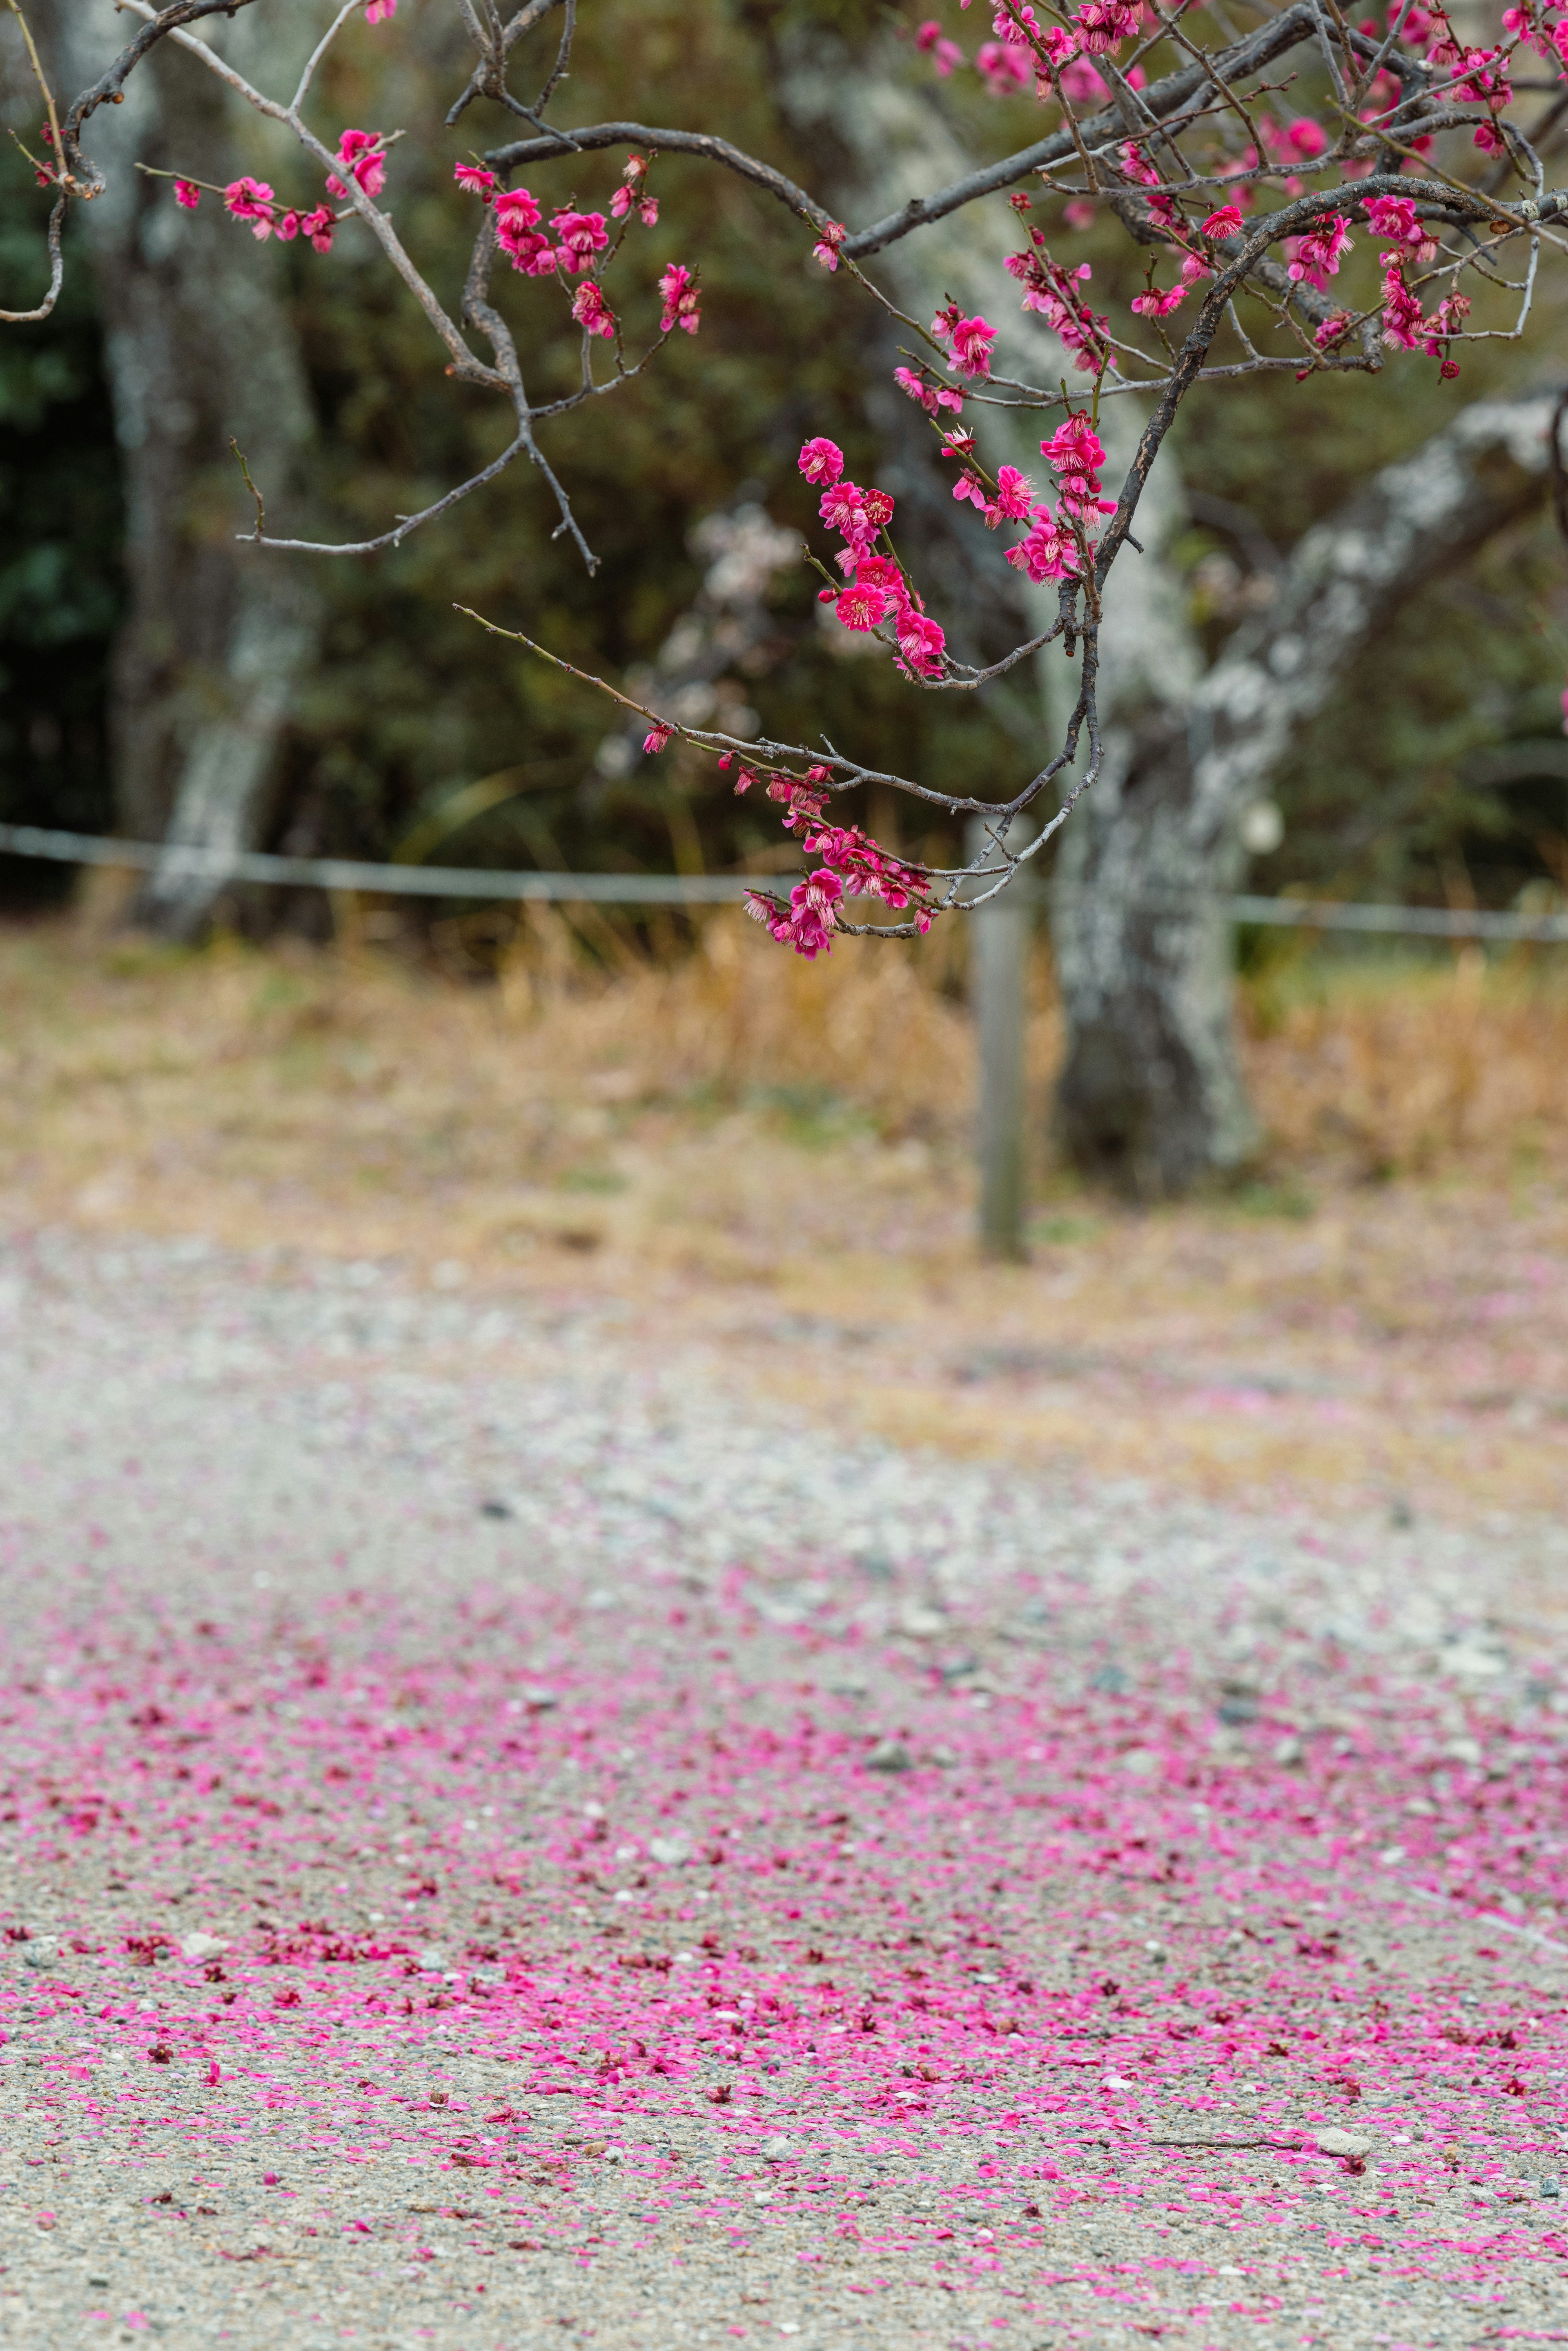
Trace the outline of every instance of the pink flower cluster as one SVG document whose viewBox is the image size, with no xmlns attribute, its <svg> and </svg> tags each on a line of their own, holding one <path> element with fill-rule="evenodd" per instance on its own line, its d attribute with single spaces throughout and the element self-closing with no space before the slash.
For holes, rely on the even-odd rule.
<svg viewBox="0 0 1568 2351">
<path fill-rule="evenodd" d="M 624 218 L 635 207 L 643 225 L 650 227 L 656 225 L 659 214 L 658 198 L 647 194 L 644 183 L 649 168 L 648 161 L 639 154 L 632 154 L 622 169 L 623 185 L 614 193 L 611 204 L 611 214 L 613 218 Z"/>
<path fill-rule="evenodd" d="M 963 405 L 962 392 L 939 381 L 925 372 L 900 366 L 894 371 L 894 380 L 907 395 L 920 403 L 931 416 L 937 416 L 944 409 L 961 415 Z"/>
<path fill-rule="evenodd" d="M 1342 255 L 1354 248 L 1347 217 L 1335 214 L 1318 222 L 1301 237 L 1287 239 L 1288 274 L 1292 281 L 1307 283 L 1319 291 L 1326 290 L 1329 277 L 1338 274 Z"/>
<path fill-rule="evenodd" d="M 1430 318 L 1423 314 L 1419 299 L 1405 278 L 1406 256 L 1391 251 L 1381 256 L 1384 277 L 1382 314 L 1383 338 L 1388 346 L 1407 350 L 1418 350 L 1440 361 L 1440 377 L 1447 381 L 1459 373 L 1459 364 L 1451 357 L 1449 347 L 1452 337 L 1459 331 L 1471 306 L 1467 297 L 1454 291 L 1443 298 Z"/>
<path fill-rule="evenodd" d="M 527 187 L 497 192 L 495 174 L 480 167 L 460 162 L 454 167 L 455 183 L 494 207 L 497 240 L 517 271 L 531 277 L 585 275 L 593 269 L 597 257 L 609 245 L 609 233 L 603 213 L 563 209 L 551 215 L 549 234 L 541 227 L 542 211 L 539 203 Z"/>
<path fill-rule="evenodd" d="M 1189 246 L 1180 266 L 1177 283 L 1166 292 L 1151 286 L 1129 305 L 1134 313 L 1159 319 L 1168 315 L 1181 306 L 1196 284 L 1215 275 L 1213 266 L 1207 255 Z M 1240 207 L 1229 203 L 1206 217 L 1198 233 L 1209 243 L 1221 242 L 1238 234 L 1243 224 Z M 1168 225 L 1177 242 L 1186 242 L 1183 231 L 1176 222 L 1171 198 L 1152 198 L 1151 210 L 1162 210 Z"/>
<path fill-rule="evenodd" d="M 329 252 L 336 217 L 325 204 L 308 213 L 278 206 L 270 185 L 245 176 L 229 184 L 224 191 L 224 205 L 233 217 L 250 224 L 254 236 L 262 241 L 276 234 L 283 243 L 305 235 L 318 254 Z M 199 188 L 187 179 L 175 181 L 175 201 L 184 208 L 194 209 L 199 200 Z"/>
<path fill-rule="evenodd" d="M 670 264 L 659 278 L 659 290 L 664 307 L 660 321 L 660 332 L 666 335 L 677 328 L 689 334 L 695 334 L 700 325 L 700 291 L 694 274 L 683 265 Z"/>
<path fill-rule="evenodd" d="M 997 331 L 980 317 L 964 318 L 956 303 L 950 303 L 932 319 L 930 332 L 946 349 L 952 364 L 956 371 L 973 380 L 982 380 L 989 374 L 990 356 Z"/>
<path fill-rule="evenodd" d="M 370 199 L 379 195 L 384 183 L 386 166 L 384 147 L 381 135 L 350 128 L 340 135 L 337 160 Z M 346 198 L 350 192 L 345 180 L 337 173 L 329 175 L 326 183 L 328 193 L 335 198 Z"/>
<path fill-rule="evenodd" d="M 965 62 L 964 52 L 957 43 L 944 35 L 940 25 L 936 19 L 928 19 L 920 25 L 915 36 L 915 47 L 921 51 L 931 55 L 937 73 L 944 78 L 950 77 L 956 67 Z"/>
<path fill-rule="evenodd" d="M 846 541 L 835 560 L 848 580 L 844 589 L 821 590 L 821 601 L 832 604 L 841 624 L 858 633 L 872 631 L 890 620 L 894 623 L 900 665 L 915 676 L 932 677 L 941 674 L 946 636 L 940 625 L 928 616 L 893 555 L 876 552 L 876 542 L 893 516 L 894 500 L 877 487 L 863 489 L 843 478 L 844 455 L 834 444 L 820 435 L 802 445 L 798 463 L 807 480 L 823 489 L 819 509 L 821 520 Z"/>
<path fill-rule="evenodd" d="M 1438 246 L 1436 234 L 1417 217 L 1414 200 L 1404 197 L 1382 196 L 1366 199 L 1365 207 L 1367 216 L 1375 234 L 1401 248 L 1406 256 L 1424 266 L 1435 259 Z"/>
<path fill-rule="evenodd" d="M 1071 270 L 1051 258 L 1042 231 L 1030 229 L 1032 250 L 1007 256 L 1003 266 L 1025 287 L 1021 308 L 1041 314 L 1072 355 L 1076 370 L 1097 374 L 1109 360 L 1109 346 L 1103 339 L 1108 317 L 1094 313 L 1074 289 L 1092 277 L 1092 266 L 1086 262 Z"/>
<path fill-rule="evenodd" d="M 847 893 L 875 898 L 896 911 L 911 910 L 916 928 L 924 935 L 935 917 L 928 876 L 884 849 L 857 826 L 840 827 L 821 822 L 831 769 L 814 766 L 803 784 L 779 775 L 768 784 L 768 798 L 788 803 L 785 829 L 800 831 L 805 854 L 820 856 L 824 863 L 792 887 L 789 911 L 760 892 L 747 893 L 747 913 L 767 927 L 771 936 L 810 960 L 830 950 L 841 901 Z M 756 779 L 744 769 L 737 791 Z"/>
<path fill-rule="evenodd" d="M 1090 551 L 1093 515 L 1115 513 L 1115 502 L 1103 497 L 1100 469 L 1106 453 L 1086 413 L 1071 413 L 1050 439 L 1040 444 L 1041 454 L 1059 475 L 1060 507 L 1055 513 L 1045 502 L 1031 506 L 1027 513 L 1031 526 L 1025 538 L 1008 551 L 1007 560 L 1037 582 L 1077 578 Z"/>
</svg>

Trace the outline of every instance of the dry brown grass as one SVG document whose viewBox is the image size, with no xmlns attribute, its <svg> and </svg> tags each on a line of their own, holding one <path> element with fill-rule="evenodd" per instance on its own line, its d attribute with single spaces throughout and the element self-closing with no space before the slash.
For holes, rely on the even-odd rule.
<svg viewBox="0 0 1568 2351">
<path fill-rule="evenodd" d="M 920 954 L 850 942 L 816 967 L 783 956 L 749 925 L 722 917 L 681 960 L 591 967 L 560 918 L 531 922 L 507 947 L 498 986 L 464 986 L 382 955 L 218 945 L 187 956 L 58 925 L 0 934 L 1 1207 L 14 1227 L 52 1220 L 396 1260 L 407 1272 L 559 1297 L 610 1298 L 665 1350 L 692 1343 L 777 1402 L 906 1439 L 1322 1507 L 1407 1498 L 1451 1511 L 1560 1510 L 1568 1494 L 1568 980 L 1543 962 L 1487 969 L 1477 958 L 1402 974 L 1299 960 L 1249 992 L 1246 1058 L 1272 1145 L 1252 1181 L 1229 1196 L 1146 1216 L 1083 1195 L 1041 1150 L 1033 1262 L 1023 1270 L 977 1265 L 970 1240 L 970 1037 L 950 947 L 935 939 Z M 1059 1031 L 1043 967 L 1032 1044 L 1040 1120 Z"/>
</svg>

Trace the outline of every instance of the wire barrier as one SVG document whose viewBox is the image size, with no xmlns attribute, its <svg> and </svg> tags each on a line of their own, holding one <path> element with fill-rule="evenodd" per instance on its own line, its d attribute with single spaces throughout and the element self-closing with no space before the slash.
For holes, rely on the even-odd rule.
<svg viewBox="0 0 1568 2351">
<path fill-rule="evenodd" d="M 197 878 L 389 895 L 634 905 L 735 904 L 748 889 L 782 887 L 788 877 L 762 874 L 649 874 L 556 872 L 401 864 L 332 858 L 310 858 L 177 843 L 151 843 L 28 826 L 0 824 L 0 852 L 57 862 L 155 871 L 165 883 Z M 1226 920 L 1269 926 L 1436 938 L 1568 944 L 1568 913 L 1538 914 L 1236 894 L 1218 894 L 1207 903 Z M 1171 898 L 1172 912 L 1190 911 L 1191 901 Z"/>
</svg>

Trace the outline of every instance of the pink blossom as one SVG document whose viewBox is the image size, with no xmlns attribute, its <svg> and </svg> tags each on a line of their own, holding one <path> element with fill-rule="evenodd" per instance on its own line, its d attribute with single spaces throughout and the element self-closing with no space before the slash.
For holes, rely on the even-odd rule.
<svg viewBox="0 0 1568 2351">
<path fill-rule="evenodd" d="M 225 208 L 236 219 L 251 222 L 253 234 L 263 241 L 272 233 L 274 192 L 270 186 L 247 176 L 228 184 L 224 193 Z"/>
<path fill-rule="evenodd" d="M 1405 282 L 1403 258 L 1390 252 L 1381 256 L 1385 273 L 1382 311 L 1384 341 L 1392 347 L 1410 350 L 1416 350 L 1425 322 L 1418 299 Z"/>
<path fill-rule="evenodd" d="M 964 318 L 955 302 L 935 316 L 930 330 L 936 340 L 950 346 L 951 362 L 959 372 L 977 379 L 988 375 L 990 352 L 997 332 L 981 317 Z"/>
<path fill-rule="evenodd" d="M 541 230 L 507 229 L 504 225 L 498 228 L 498 241 L 510 258 L 515 270 L 535 277 L 554 275 L 558 265 L 558 256 L 547 234 Z"/>
<path fill-rule="evenodd" d="M 928 19 L 917 28 L 914 40 L 918 50 L 930 53 L 938 74 L 944 78 L 949 77 L 956 66 L 964 62 L 964 52 L 956 43 L 944 35 L 937 20 Z"/>
<path fill-rule="evenodd" d="M 863 495 L 856 485 L 833 476 L 822 475 L 831 483 L 819 502 L 819 517 L 827 528 L 851 538 L 870 536 L 863 517 Z"/>
<path fill-rule="evenodd" d="M 866 632 L 878 624 L 886 617 L 889 601 L 882 589 L 873 584 L 862 582 L 857 579 L 838 594 L 835 604 L 836 616 L 845 627 L 855 632 Z"/>
<path fill-rule="evenodd" d="M 844 464 L 843 453 L 831 440 L 818 435 L 802 445 L 798 461 L 799 471 L 813 485 L 821 483 L 836 484 L 841 476 Z"/>
<path fill-rule="evenodd" d="M 338 159 L 344 170 L 350 172 L 365 194 L 372 199 L 381 193 L 385 180 L 386 160 L 380 135 L 350 128 L 341 134 L 338 148 Z"/>
<path fill-rule="evenodd" d="M 390 21 L 396 14 L 397 0 L 367 0 L 365 14 L 367 23 L 374 25 L 383 21 Z"/>
<path fill-rule="evenodd" d="M 1032 51 L 1018 44 L 989 42 L 981 45 L 977 51 L 975 63 L 993 97 L 1006 96 L 1015 91 L 1031 89 L 1036 77 L 1036 65 Z"/>
<path fill-rule="evenodd" d="M 1129 306 L 1135 314 L 1160 319 L 1171 314 L 1184 302 L 1190 288 L 1186 284 L 1179 284 L 1164 293 L 1156 288 L 1151 288 L 1133 298 Z"/>
<path fill-rule="evenodd" d="M 317 254 L 325 254 L 329 251 L 336 222 L 329 209 L 323 205 L 299 218 L 299 228 L 308 237 Z"/>
<path fill-rule="evenodd" d="M 1063 219 L 1066 225 L 1073 231 L 1082 233 L 1092 227 L 1097 216 L 1097 207 L 1092 203 L 1082 200 L 1073 200 L 1064 207 Z"/>
<path fill-rule="evenodd" d="M 1220 207 L 1205 219 L 1201 225 L 1201 232 L 1205 236 L 1222 241 L 1239 233 L 1243 225 L 1243 216 L 1239 207 L 1233 203 Z"/>
<path fill-rule="evenodd" d="M 650 756 L 662 752 L 666 747 L 674 732 L 673 726 L 663 722 L 657 722 L 650 729 L 643 740 L 643 748 L 644 754 Z"/>
<path fill-rule="evenodd" d="M 1161 184 L 1161 175 L 1142 148 L 1133 140 L 1122 141 L 1118 151 L 1122 169 L 1125 176 L 1145 186 L 1157 187 Z"/>
<path fill-rule="evenodd" d="M 998 477 L 997 505 L 1001 516 L 1009 519 L 1022 520 L 1028 518 L 1034 486 L 1020 471 L 1008 464 L 999 467 Z"/>
<path fill-rule="evenodd" d="M 495 199 L 497 229 L 504 234 L 508 229 L 521 231 L 536 227 L 541 219 L 541 206 L 528 188 L 517 188 L 501 192 Z"/>
<path fill-rule="evenodd" d="M 557 251 L 558 263 L 568 275 L 584 273 L 591 267 L 594 256 L 608 246 L 609 234 L 603 214 L 564 210 L 551 215 L 550 226 L 559 241 Z"/>
<path fill-rule="evenodd" d="M 1287 275 L 1296 282 L 1304 280 L 1319 291 L 1326 290 L 1328 278 L 1338 273 L 1342 255 L 1354 247 L 1346 216 L 1333 214 L 1316 223 L 1302 237 L 1286 240 L 1286 250 L 1291 256 Z"/>
<path fill-rule="evenodd" d="M 573 297 L 572 316 L 588 334 L 609 339 L 614 335 L 616 324 L 614 315 L 605 304 L 601 289 L 597 280 L 589 277 L 580 285 Z"/>
<path fill-rule="evenodd" d="M 1060 75 L 1060 86 L 1062 96 L 1074 106 L 1095 105 L 1109 102 L 1111 96 L 1110 87 L 1095 67 L 1085 57 L 1072 57 L 1062 68 Z"/>
<path fill-rule="evenodd" d="M 883 529 L 891 519 L 895 503 L 892 496 L 873 486 L 861 494 L 861 512 L 864 527 L 872 536 Z"/>
<path fill-rule="evenodd" d="M 1009 564 L 1024 569 L 1036 585 L 1047 580 L 1076 578 L 1080 566 L 1080 550 L 1069 527 L 1058 520 L 1048 505 L 1037 506 L 1030 529 L 1025 538 L 1007 551 Z"/>
<path fill-rule="evenodd" d="M 1367 198 L 1365 207 L 1373 232 L 1404 248 L 1416 260 L 1424 264 L 1435 258 L 1438 241 L 1430 227 L 1418 220 L 1414 201 L 1408 197 L 1381 196 Z"/>
<path fill-rule="evenodd" d="M 918 675 L 929 677 L 940 674 L 945 649 L 945 632 L 936 622 L 917 610 L 911 601 L 904 601 L 899 608 L 896 625 L 900 653 L 907 666 Z"/>
<path fill-rule="evenodd" d="M 840 249 L 848 232 L 843 224 L 831 221 L 822 225 L 818 242 L 813 248 L 813 258 L 831 273 L 839 266 Z"/>
<path fill-rule="evenodd" d="M 961 414 L 964 394 L 956 389 L 930 381 L 904 365 L 894 370 L 894 380 L 907 395 L 917 402 L 934 417 L 944 408 Z"/>
<path fill-rule="evenodd" d="M 1329 142 L 1327 134 L 1321 125 L 1310 118 L 1296 118 L 1287 126 L 1285 136 L 1288 144 L 1297 156 L 1305 161 L 1314 160 L 1325 152 Z"/>
<path fill-rule="evenodd" d="M 1134 37 L 1141 28 L 1143 10 L 1137 0 L 1088 0 L 1088 4 L 1080 9 L 1074 21 L 1084 47 L 1092 54 L 1106 54 L 1124 40 Z"/>
<path fill-rule="evenodd" d="M 479 194 L 487 204 L 497 185 L 497 175 L 492 172 L 477 164 L 460 162 L 454 166 L 454 177 L 456 184 L 465 192 Z"/>
<path fill-rule="evenodd" d="M 967 470 L 960 474 L 953 487 L 952 496 L 956 501 L 971 503 L 984 515 L 988 514 L 989 502 L 984 486 L 976 475 Z"/>
<path fill-rule="evenodd" d="M 193 210 L 197 208 L 200 199 L 200 191 L 197 184 L 187 179 L 177 178 L 174 183 L 174 193 L 176 204 L 184 208 Z"/>
<path fill-rule="evenodd" d="M 1038 232 L 1030 232 L 1038 239 L 1035 251 L 1007 256 L 1003 266 L 1025 286 L 1021 308 L 1042 315 L 1074 355 L 1074 366 L 1084 372 L 1096 373 L 1109 357 L 1109 347 L 1102 339 L 1107 318 L 1092 312 L 1074 290 L 1092 277 L 1091 264 L 1083 263 L 1070 271 L 1050 256 Z"/>
<path fill-rule="evenodd" d="M 660 323 L 660 332 L 667 334 L 677 326 L 689 334 L 695 334 L 700 326 L 700 289 L 691 271 L 682 265 L 671 264 L 664 271 L 658 282 L 664 307 Z"/>
</svg>

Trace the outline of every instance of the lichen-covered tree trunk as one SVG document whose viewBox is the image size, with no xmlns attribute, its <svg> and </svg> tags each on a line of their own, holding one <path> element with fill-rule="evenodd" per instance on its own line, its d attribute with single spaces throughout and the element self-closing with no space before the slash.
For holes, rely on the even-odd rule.
<svg viewBox="0 0 1568 2351">
<path fill-rule="evenodd" d="M 1266 789 L 1297 730 L 1326 703 L 1338 674 L 1405 596 L 1529 510 L 1541 496 L 1554 394 L 1478 402 L 1409 458 L 1383 469 L 1340 512 L 1305 536 L 1284 569 L 1274 603 L 1239 632 L 1190 694 L 1173 694 L 1114 733 L 1113 758 L 1064 832 L 1053 927 L 1069 1036 L 1055 1108 L 1058 1136 L 1077 1165 L 1140 1198 L 1174 1196 L 1242 1166 L 1257 1142 L 1236 1050 L 1228 935 L 1208 902 L 1238 883 L 1245 861 L 1239 821 Z"/>
<path fill-rule="evenodd" d="M 99 111 L 88 144 L 110 167 L 108 190 L 85 213 L 101 292 L 111 386 L 127 493 L 130 611 L 115 653 L 113 729 L 116 803 L 121 826 L 134 836 L 233 852 L 255 844 L 290 707 L 314 656 L 315 595 L 300 559 L 241 548 L 245 495 L 228 443 L 236 439 L 270 498 L 281 506 L 298 496 L 311 431 L 310 409 L 277 248 L 258 248 L 207 198 L 195 214 L 175 206 L 169 184 L 134 171 L 132 154 L 211 182 L 232 179 L 256 136 L 252 118 L 229 103 L 217 79 L 167 42 L 131 79 L 122 106 Z M 57 80 L 73 90 L 93 80 L 127 37 L 110 0 L 45 0 L 40 25 Z M 207 919 L 223 875 L 194 876 L 155 869 L 139 900 L 139 918 L 169 935 L 190 935 Z M 297 47 L 309 30 L 300 11 L 261 12 L 213 32 L 247 72 L 267 72 L 269 47 Z"/>
</svg>

